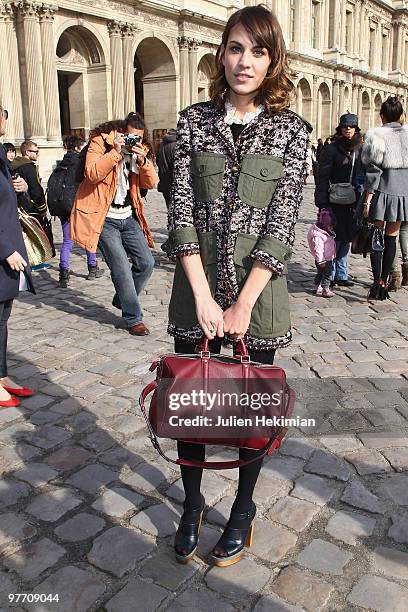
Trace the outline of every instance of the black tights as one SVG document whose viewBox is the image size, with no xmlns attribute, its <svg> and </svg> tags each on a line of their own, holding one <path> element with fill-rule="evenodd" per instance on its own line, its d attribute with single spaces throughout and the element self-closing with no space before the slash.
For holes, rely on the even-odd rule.
<svg viewBox="0 0 408 612">
<path fill-rule="evenodd" d="M 262 458 L 246 466 L 239 468 L 239 479 L 237 495 L 231 510 L 242 513 L 248 511 L 251 507 L 253 493 L 263 462 Z M 201 495 L 200 490 L 203 468 L 180 466 L 185 495 L 185 511 L 199 508 L 201 504 Z M 203 461 L 205 457 L 205 445 L 179 441 L 177 445 L 179 458 Z M 252 360 L 262 363 L 269 364 L 273 363 L 275 351 L 249 351 Z M 175 353 L 194 353 L 194 344 L 185 340 L 175 339 Z M 239 459 L 250 460 L 260 455 L 261 451 L 244 448 L 239 448 Z M 221 339 L 216 339 L 210 342 L 210 351 L 219 354 L 221 349 Z M 234 526 L 240 528 L 239 520 Z M 230 524 L 233 528 L 234 524 L 230 520 Z"/>
<path fill-rule="evenodd" d="M 372 252 L 370 255 L 371 265 L 375 283 L 381 280 L 386 284 L 388 283 L 388 279 L 391 272 L 396 251 L 396 236 L 384 235 L 384 252 Z"/>
</svg>

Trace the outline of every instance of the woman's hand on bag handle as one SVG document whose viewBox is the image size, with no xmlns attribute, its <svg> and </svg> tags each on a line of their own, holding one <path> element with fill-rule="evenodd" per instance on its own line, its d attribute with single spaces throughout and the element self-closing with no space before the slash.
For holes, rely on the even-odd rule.
<svg viewBox="0 0 408 612">
<path fill-rule="evenodd" d="M 21 255 L 16 251 L 13 252 L 13 253 L 6 258 L 6 260 L 8 264 L 12 270 L 17 271 L 23 272 L 25 268 L 28 264 L 27 263 Z"/>
<path fill-rule="evenodd" d="M 224 337 L 224 327 L 223 312 L 221 308 L 210 295 L 196 297 L 196 311 L 198 322 L 206 337 L 210 340 L 214 339 L 216 337 Z"/>
<path fill-rule="evenodd" d="M 122 151 L 122 147 L 125 145 L 124 134 L 117 132 L 115 137 L 113 141 L 113 146 L 115 150 L 119 153 L 123 152 Z"/>
<path fill-rule="evenodd" d="M 250 323 L 252 308 L 249 304 L 244 304 L 238 301 L 223 312 L 224 326 L 224 330 L 232 339 L 237 340 L 244 338 Z"/>
</svg>

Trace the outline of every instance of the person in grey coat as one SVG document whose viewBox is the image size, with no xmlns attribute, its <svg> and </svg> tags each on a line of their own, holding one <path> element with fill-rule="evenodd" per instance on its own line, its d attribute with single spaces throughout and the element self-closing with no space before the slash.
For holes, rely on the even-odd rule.
<svg viewBox="0 0 408 612">
<path fill-rule="evenodd" d="M 168 207 L 169 204 L 170 194 L 173 180 L 174 164 L 174 159 L 176 143 L 176 137 L 177 131 L 171 128 L 163 138 L 162 142 L 161 142 L 157 157 L 157 163 L 160 180 L 157 189 L 162 193 Z"/>
<path fill-rule="evenodd" d="M 400 120 L 403 113 L 402 105 L 397 97 L 391 96 L 381 106 L 380 115 L 383 125 L 368 131 L 362 153 L 362 161 L 367 166 L 366 177 L 364 188 L 366 193 L 363 214 L 378 227 L 385 230 L 384 243 L 384 252 L 377 251 L 370 254 L 374 282 L 368 294 L 368 299 L 384 300 L 388 298 L 388 283 L 396 252 L 396 241 L 400 230 L 401 222 L 408 222 L 408 126 L 401 124 Z"/>
<path fill-rule="evenodd" d="M 333 204 L 330 200 L 330 186 L 334 184 L 351 182 L 355 188 L 357 201 L 362 176 L 364 172 L 361 162 L 361 151 L 362 141 L 357 114 L 347 113 L 340 117 L 339 125 L 336 130 L 336 136 L 334 142 L 326 146 L 322 150 L 319 158 L 318 169 L 316 178 L 315 203 L 319 209 L 331 207 L 336 218 L 336 255 L 333 268 L 332 285 L 351 287 L 354 283 L 348 279 L 348 262 L 350 245 L 357 230 L 355 218 L 355 203 L 348 205 Z"/>
</svg>

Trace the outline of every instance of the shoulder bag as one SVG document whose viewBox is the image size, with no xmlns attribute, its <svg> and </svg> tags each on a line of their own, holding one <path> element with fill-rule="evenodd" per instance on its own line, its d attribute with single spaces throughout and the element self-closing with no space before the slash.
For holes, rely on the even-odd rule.
<svg viewBox="0 0 408 612">
<path fill-rule="evenodd" d="M 248 351 L 243 341 L 238 342 L 238 349 L 234 357 L 223 355 L 212 355 L 209 351 L 208 339 L 204 339 L 198 349 L 198 354 L 167 354 L 151 364 L 150 370 L 157 372 L 156 379 L 144 388 L 139 399 L 139 404 L 147 425 L 149 436 L 154 447 L 163 458 L 175 464 L 214 469 L 225 469 L 241 467 L 272 452 L 279 447 L 286 433 L 286 419 L 292 415 L 295 398 L 295 392 L 287 386 L 285 371 L 277 366 L 256 363 L 251 361 Z M 247 405 L 222 406 L 224 417 L 232 421 L 231 425 L 216 433 L 217 427 L 207 425 L 199 420 L 211 418 L 215 421 L 215 412 L 220 411 L 219 401 L 209 409 L 210 402 L 206 398 L 200 403 L 180 401 L 178 407 L 172 405 L 175 390 L 180 391 L 186 396 L 192 398 L 191 391 L 199 388 L 204 393 L 213 391 L 221 393 L 220 389 L 230 390 L 235 386 L 241 393 L 240 398 L 245 398 L 245 391 L 249 395 L 254 391 L 263 392 L 265 396 L 279 398 L 274 405 L 265 405 L 262 411 Z M 182 440 L 199 444 L 207 444 L 238 448 L 242 447 L 263 451 L 252 460 L 216 461 L 202 461 L 182 459 L 173 459 L 165 454 L 159 443 L 158 437 Z M 169 426 L 169 419 L 186 422 L 195 419 L 197 427 L 180 428 L 180 432 Z M 264 424 L 268 418 L 274 423 L 266 428 L 255 424 L 257 415 Z M 149 411 L 147 412 L 145 401 L 152 394 Z M 239 419 L 247 421 L 244 427 L 240 425 Z"/>
<path fill-rule="evenodd" d="M 49 240 L 43 228 L 37 219 L 30 215 L 20 208 L 19 207 L 18 213 L 24 241 L 30 266 L 35 266 L 49 261 L 53 256 L 52 248 Z"/>
<path fill-rule="evenodd" d="M 329 191 L 329 201 L 331 204 L 342 205 L 350 205 L 355 203 L 357 198 L 355 188 L 352 183 L 352 179 L 353 175 L 356 154 L 353 151 L 352 165 L 349 182 L 342 183 L 338 183 L 330 184 Z"/>
</svg>

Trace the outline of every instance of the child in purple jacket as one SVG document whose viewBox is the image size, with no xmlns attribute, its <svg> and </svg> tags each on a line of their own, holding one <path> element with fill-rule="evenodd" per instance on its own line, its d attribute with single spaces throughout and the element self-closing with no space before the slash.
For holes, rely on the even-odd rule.
<svg viewBox="0 0 408 612">
<path fill-rule="evenodd" d="M 333 261 L 336 255 L 336 244 L 335 240 L 336 236 L 333 230 L 336 220 L 333 212 L 331 208 L 322 208 L 319 213 L 317 222 L 310 227 L 307 237 L 310 251 L 315 260 L 317 271 L 314 282 L 314 290 L 317 295 L 329 298 L 335 295 L 330 289 L 330 282 L 333 266 Z"/>
</svg>

